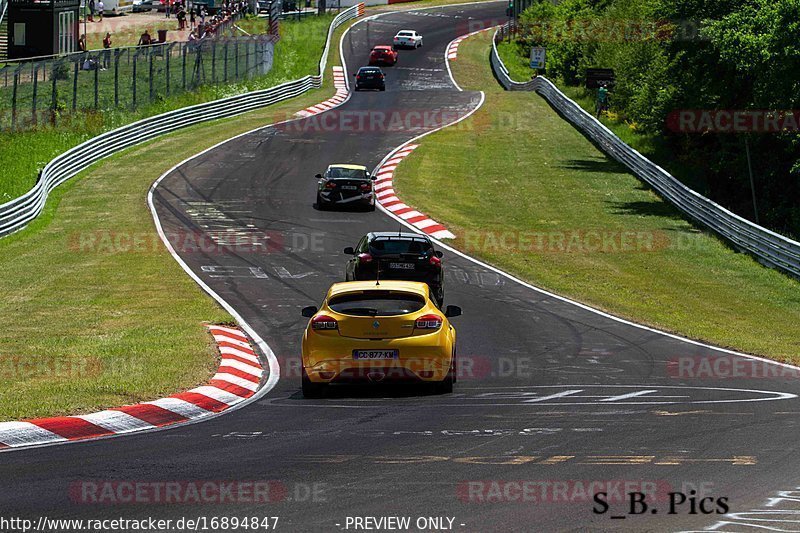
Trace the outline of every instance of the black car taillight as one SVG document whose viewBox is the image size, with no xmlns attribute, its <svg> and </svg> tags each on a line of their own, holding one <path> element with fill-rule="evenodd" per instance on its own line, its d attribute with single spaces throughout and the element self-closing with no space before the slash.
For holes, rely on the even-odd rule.
<svg viewBox="0 0 800 533">
<path fill-rule="evenodd" d="M 370 263 L 373 261 L 373 257 L 369 254 L 367 253 L 363 253 L 358 255 L 359 263 L 364 264 Z"/>
</svg>

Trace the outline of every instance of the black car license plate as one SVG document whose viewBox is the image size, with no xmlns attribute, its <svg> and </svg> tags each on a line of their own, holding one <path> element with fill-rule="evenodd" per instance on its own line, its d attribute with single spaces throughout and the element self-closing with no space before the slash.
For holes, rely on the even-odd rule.
<svg viewBox="0 0 800 533">
<path fill-rule="evenodd" d="M 414 270 L 415 268 L 415 264 L 413 263 L 390 263 L 389 266 L 391 269 L 404 270 Z"/>
</svg>

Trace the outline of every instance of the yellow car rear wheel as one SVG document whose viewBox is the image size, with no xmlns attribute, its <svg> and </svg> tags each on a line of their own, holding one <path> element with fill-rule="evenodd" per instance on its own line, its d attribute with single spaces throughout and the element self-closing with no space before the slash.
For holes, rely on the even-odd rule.
<svg viewBox="0 0 800 533">
<path fill-rule="evenodd" d="M 437 394 L 449 394 L 453 392 L 454 384 L 456 380 L 456 369 L 455 354 L 454 352 L 449 370 L 443 380 L 434 384 L 434 392 Z"/>
<path fill-rule="evenodd" d="M 319 383 L 315 383 L 310 380 L 306 372 L 305 367 L 302 370 L 302 391 L 304 398 L 319 398 L 323 397 L 328 384 Z"/>
</svg>

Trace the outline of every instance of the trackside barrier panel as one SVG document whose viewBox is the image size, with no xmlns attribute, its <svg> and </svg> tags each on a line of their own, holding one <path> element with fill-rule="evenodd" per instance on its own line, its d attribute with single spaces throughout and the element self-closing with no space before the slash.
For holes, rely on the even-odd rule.
<svg viewBox="0 0 800 533">
<path fill-rule="evenodd" d="M 325 50 L 319 65 L 319 73 L 263 90 L 251 92 L 169 112 L 135 122 L 97 136 L 57 156 L 45 166 L 33 188 L 23 195 L 0 206 L 0 238 L 23 228 L 41 213 L 51 190 L 96 162 L 122 150 L 174 131 L 203 122 L 234 116 L 267 106 L 302 94 L 312 89 L 322 87 L 326 58 L 334 31 L 343 23 L 358 16 L 360 7 L 356 5 L 343 11 L 336 16 L 329 27 Z"/>
<path fill-rule="evenodd" d="M 490 58 L 491 66 L 495 77 L 506 90 L 535 91 L 572 124 L 593 141 L 603 148 L 605 152 L 624 165 L 692 220 L 709 229 L 730 243 L 738 251 L 750 253 L 762 264 L 782 271 L 796 278 L 800 278 L 800 243 L 749 221 L 739 216 L 700 194 L 683 184 L 662 168 L 649 160 L 624 142 L 598 120 L 565 95 L 549 80 L 541 76 L 524 83 L 512 80 L 497 51 L 496 43 L 503 38 L 505 27 L 495 31 Z"/>
</svg>

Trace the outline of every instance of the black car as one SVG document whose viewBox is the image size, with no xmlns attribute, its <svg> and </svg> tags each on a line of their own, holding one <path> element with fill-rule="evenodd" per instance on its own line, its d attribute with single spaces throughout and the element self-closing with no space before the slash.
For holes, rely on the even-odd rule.
<svg viewBox="0 0 800 533">
<path fill-rule="evenodd" d="M 365 207 L 371 211 L 375 211 L 375 203 L 374 178 L 364 166 L 356 165 L 335 164 L 328 167 L 324 175 L 317 174 L 318 183 L 316 203 L 318 209 L 323 210 L 333 206 L 355 206 Z"/>
<path fill-rule="evenodd" d="M 355 91 L 366 89 L 385 91 L 385 77 L 383 72 L 380 68 L 373 66 L 367 66 L 365 67 L 361 67 L 358 72 L 354 75 L 356 79 L 355 84 Z"/>
<path fill-rule="evenodd" d="M 353 256 L 346 265 L 346 281 L 358 281 L 380 279 L 406 280 L 424 282 L 429 285 L 434 300 L 440 307 L 444 299 L 442 252 L 436 250 L 430 238 L 424 235 L 399 231 L 400 232 L 372 232 L 364 236 L 355 248 L 349 247 L 344 249 L 344 253 Z"/>
</svg>

